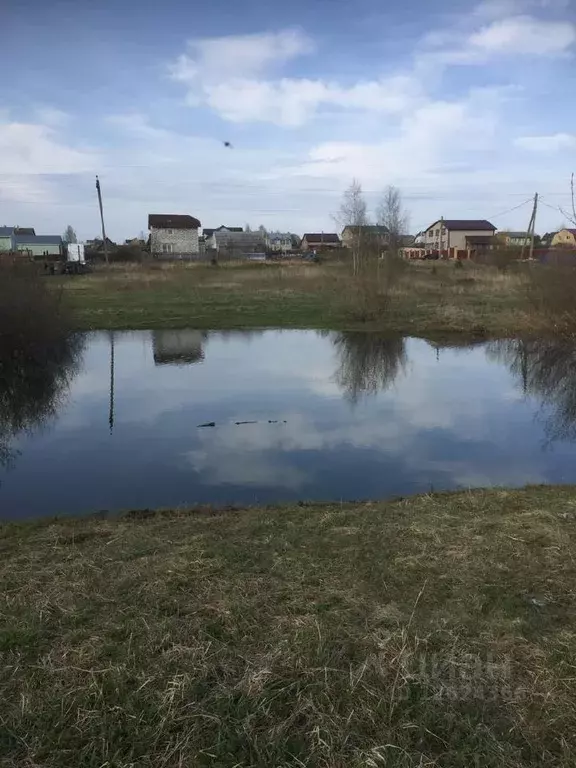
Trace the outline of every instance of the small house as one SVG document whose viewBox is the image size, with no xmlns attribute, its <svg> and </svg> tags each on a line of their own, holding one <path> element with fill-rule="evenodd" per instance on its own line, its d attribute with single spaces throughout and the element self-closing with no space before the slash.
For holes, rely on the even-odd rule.
<svg viewBox="0 0 576 768">
<path fill-rule="evenodd" d="M 530 245 L 531 237 L 528 232 L 501 232 L 498 237 L 507 247 L 525 247 Z"/>
<path fill-rule="evenodd" d="M 372 242 L 380 246 L 388 246 L 390 242 L 390 232 L 388 227 L 380 225 L 362 225 L 358 226 L 350 225 L 346 225 L 341 234 L 342 245 L 351 248 L 354 244 Z"/>
<path fill-rule="evenodd" d="M 303 235 L 300 247 L 302 251 L 318 250 L 340 248 L 342 245 L 340 238 L 336 233 L 307 233 Z"/>
<path fill-rule="evenodd" d="M 150 231 L 150 249 L 153 257 L 158 258 L 189 259 L 199 254 L 199 245 L 198 230 L 201 225 L 200 221 L 191 215 L 175 214 L 148 214 L 148 227 Z"/>
<path fill-rule="evenodd" d="M 14 250 L 14 227 L 10 227 L 2 226 L 0 229 L 0 252 L 10 252 Z"/>
<path fill-rule="evenodd" d="M 564 228 L 557 232 L 552 239 L 551 245 L 554 247 L 558 246 L 568 248 L 576 248 L 576 228 Z"/>
<path fill-rule="evenodd" d="M 14 237 L 14 249 L 22 253 L 27 253 L 31 258 L 54 257 L 61 257 L 64 250 L 63 238 L 59 235 L 46 235 L 22 234 L 22 230 L 16 230 Z"/>
</svg>

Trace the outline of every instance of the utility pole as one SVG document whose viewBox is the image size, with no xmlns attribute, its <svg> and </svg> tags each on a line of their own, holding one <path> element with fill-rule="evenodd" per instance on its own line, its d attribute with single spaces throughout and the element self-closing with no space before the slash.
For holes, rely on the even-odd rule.
<svg viewBox="0 0 576 768">
<path fill-rule="evenodd" d="M 100 213 L 101 221 L 102 234 L 104 250 L 106 264 L 108 265 L 109 261 L 108 254 L 107 238 L 106 237 L 104 220 L 102 199 L 101 192 L 100 184 L 98 176 L 96 176 L 96 186 L 98 197 Z"/>
<path fill-rule="evenodd" d="M 114 426 L 114 418 L 115 410 L 114 406 L 115 400 L 115 396 L 114 392 L 115 388 L 115 346 L 114 331 L 109 331 L 110 353 L 110 376 L 109 399 L 109 427 L 110 435 L 112 435 Z"/>
<path fill-rule="evenodd" d="M 522 247 L 521 260 L 523 260 L 526 246 L 528 238 L 530 240 L 529 259 L 533 258 L 534 247 L 535 225 L 538 203 L 538 193 L 536 192 L 534 196 L 533 208 L 532 211 L 528 229 L 528 237 L 524 239 Z"/>
</svg>

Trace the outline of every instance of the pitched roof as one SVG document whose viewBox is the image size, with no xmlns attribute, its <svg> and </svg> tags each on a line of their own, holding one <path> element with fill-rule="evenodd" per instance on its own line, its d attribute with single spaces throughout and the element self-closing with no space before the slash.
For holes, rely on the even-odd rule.
<svg viewBox="0 0 576 768">
<path fill-rule="evenodd" d="M 33 228 L 21 227 L 16 227 L 14 231 L 15 235 L 35 235 L 35 229 Z"/>
<path fill-rule="evenodd" d="M 201 222 L 193 216 L 178 214 L 149 214 L 148 219 L 148 229 L 157 228 L 164 229 L 168 228 L 181 229 L 197 229 L 201 226 Z"/>
<path fill-rule="evenodd" d="M 566 231 L 573 235 L 575 238 L 576 236 L 576 228 L 562 228 L 564 229 L 560 231 Z"/>
<path fill-rule="evenodd" d="M 443 220 L 437 220 L 427 227 L 427 230 L 442 222 L 446 229 L 454 231 L 463 231 L 467 230 L 476 231 L 494 231 L 497 229 L 488 220 L 451 220 L 445 219 Z"/>
<path fill-rule="evenodd" d="M 258 232 L 253 232 L 217 230 L 214 233 L 217 247 L 228 246 L 236 248 L 256 248 L 265 249 L 265 244 L 262 235 Z"/>
<path fill-rule="evenodd" d="M 10 237 L 13 233 L 15 228 L 11 227 L 7 227 L 3 226 L 1 227 L 0 228 L 0 237 Z"/>
<path fill-rule="evenodd" d="M 373 234 L 389 234 L 389 228 L 383 225 L 346 225 L 343 230 L 343 232 L 348 230 L 355 234 L 361 230 L 366 233 Z"/>
<path fill-rule="evenodd" d="M 340 243 L 340 237 L 335 233 L 304 233 L 303 238 L 309 242 L 332 243 Z"/>
<path fill-rule="evenodd" d="M 60 235 L 27 235 L 17 234 L 15 237 L 15 243 L 18 245 L 62 245 L 62 239 Z"/>
<path fill-rule="evenodd" d="M 206 238 L 211 237 L 214 232 L 223 231 L 227 230 L 231 232 L 243 232 L 243 227 L 230 227 L 223 225 L 219 227 L 215 228 L 203 228 L 203 234 Z"/>
</svg>

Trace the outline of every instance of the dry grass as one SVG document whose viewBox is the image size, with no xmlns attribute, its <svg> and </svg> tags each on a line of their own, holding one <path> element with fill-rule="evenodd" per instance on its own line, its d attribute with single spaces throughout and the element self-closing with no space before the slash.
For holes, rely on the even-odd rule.
<svg viewBox="0 0 576 768">
<path fill-rule="evenodd" d="M 195 327 L 201 328 L 306 327 L 341 329 L 374 329 L 419 335 L 462 332 L 475 335 L 498 336 L 539 333 L 557 330 L 559 324 L 554 301 L 546 287 L 545 269 L 536 264 L 530 271 L 516 265 L 503 272 L 491 266 L 466 263 L 460 269 L 447 262 L 414 262 L 390 274 L 381 263 L 375 271 L 352 278 L 348 266 L 341 262 L 314 264 L 295 263 L 225 264 L 215 268 L 202 264 L 115 265 L 90 275 L 57 281 L 76 305 L 79 326 L 92 328 Z M 544 295 L 550 297 L 545 306 L 532 301 L 534 281 L 540 283 Z"/>
<path fill-rule="evenodd" d="M 0 766 L 41 768 L 223 766 L 414 767 L 418 766 L 515 768 L 576 765 L 576 704 L 573 671 L 576 660 L 576 494 L 572 488 L 533 488 L 525 490 L 429 495 L 393 503 L 325 505 L 215 513 L 136 514 L 116 520 L 69 520 L 3 527 L 0 540 L 2 590 L 0 641 Z"/>
</svg>

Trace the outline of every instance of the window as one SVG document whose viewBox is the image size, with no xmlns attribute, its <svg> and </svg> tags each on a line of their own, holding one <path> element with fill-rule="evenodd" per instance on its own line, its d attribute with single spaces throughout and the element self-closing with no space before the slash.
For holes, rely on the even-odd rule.
<svg viewBox="0 0 576 768">
<path fill-rule="evenodd" d="M 435 231 L 435 235 L 438 237 L 440 233 L 440 229 L 438 227 Z"/>
<path fill-rule="evenodd" d="M 173 234 L 173 230 L 172 229 L 168 229 L 166 230 L 167 234 L 171 235 Z"/>
<path fill-rule="evenodd" d="M 162 252 L 165 253 L 172 253 L 173 251 L 173 245 L 169 243 L 163 243 L 162 246 Z"/>
</svg>

